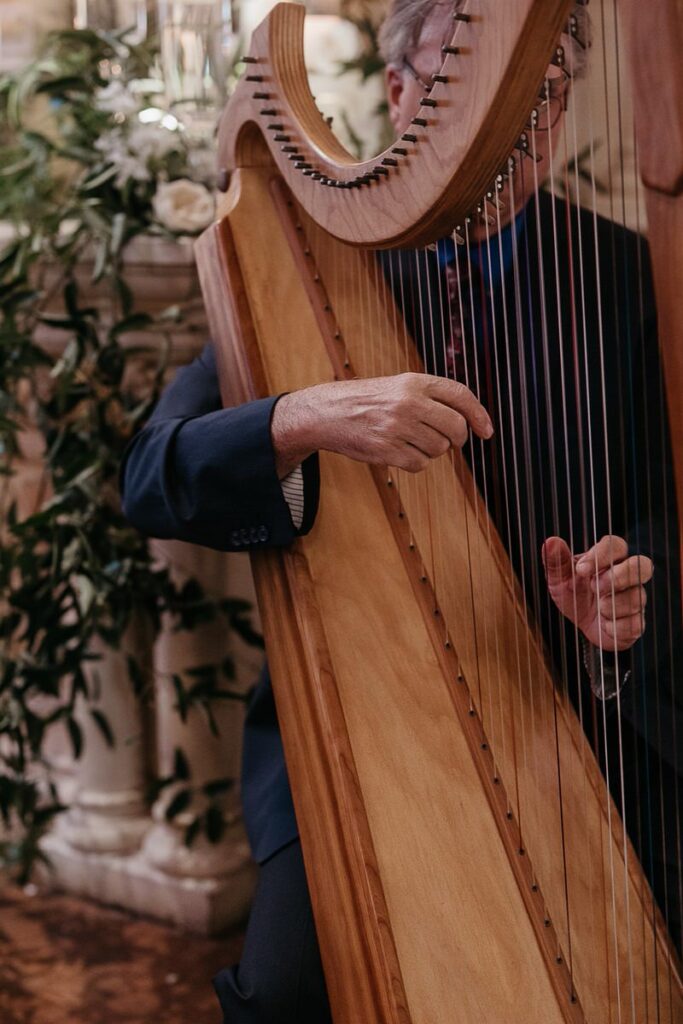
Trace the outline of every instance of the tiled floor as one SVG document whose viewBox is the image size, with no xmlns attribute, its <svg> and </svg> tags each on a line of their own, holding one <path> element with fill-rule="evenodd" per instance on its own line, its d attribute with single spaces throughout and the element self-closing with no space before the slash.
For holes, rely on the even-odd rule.
<svg viewBox="0 0 683 1024">
<path fill-rule="evenodd" d="M 209 939 L 189 934 L 175 928 L 68 896 L 4 887 L 0 892 L 0 1024 L 220 1024 L 221 1013 L 209 979 L 218 969 L 239 959 L 242 937 L 240 933 Z"/>
</svg>

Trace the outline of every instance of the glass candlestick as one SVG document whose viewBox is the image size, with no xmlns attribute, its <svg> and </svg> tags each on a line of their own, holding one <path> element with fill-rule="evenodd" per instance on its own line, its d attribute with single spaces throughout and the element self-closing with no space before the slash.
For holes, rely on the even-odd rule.
<svg viewBox="0 0 683 1024">
<path fill-rule="evenodd" d="M 228 79 L 236 58 L 239 41 L 236 4 L 230 0 L 158 0 L 158 28 L 161 51 L 161 64 L 168 106 L 191 134 L 210 140 L 219 114 L 227 98 Z"/>
<path fill-rule="evenodd" d="M 82 29 L 88 28 L 96 30 L 114 31 L 126 28 L 131 29 L 126 39 L 133 44 L 143 43 L 150 31 L 150 0 L 75 0 L 73 23 L 75 28 Z"/>
</svg>

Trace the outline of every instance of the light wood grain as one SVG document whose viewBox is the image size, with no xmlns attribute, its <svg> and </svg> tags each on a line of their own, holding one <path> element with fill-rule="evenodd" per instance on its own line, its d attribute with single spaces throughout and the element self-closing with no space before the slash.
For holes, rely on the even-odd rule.
<svg viewBox="0 0 683 1024">
<path fill-rule="evenodd" d="M 647 1007 L 657 1007 L 661 1019 L 675 1021 L 683 1011 L 679 978 L 661 920 L 652 916 L 652 896 L 629 841 L 624 844 L 623 827 L 589 745 L 573 711 L 553 683 L 541 641 L 532 626 L 521 590 L 463 459 L 451 466 L 446 458 L 433 463 L 419 480 L 400 472 L 392 474 L 427 576 L 432 580 L 436 604 L 447 627 L 499 771 L 520 818 L 523 840 L 566 956 L 571 943 L 574 978 L 588 1021 L 601 1021 L 608 1011 L 634 1004 L 638 1020 L 647 1020 Z M 396 320 L 382 276 L 368 271 L 366 254 L 331 246 L 318 234 L 303 211 L 299 211 L 315 256 L 314 265 L 325 286 L 324 301 L 329 302 L 344 337 L 352 373 L 364 376 L 421 369 L 415 348 L 396 345 Z M 359 279 L 367 289 L 362 309 L 355 299 Z M 449 511 L 429 519 L 426 508 Z M 668 1008 L 673 973 L 674 1009 Z M 566 917 L 565 865 L 570 919 Z"/>
<path fill-rule="evenodd" d="M 329 457 L 324 468 L 323 502 L 314 534 L 300 543 L 285 584 L 259 569 L 261 605 L 268 618 L 267 633 L 290 768 L 331 996 L 338 1020 L 497 1020 L 571 1019 L 572 1005 L 559 999 L 552 983 L 553 957 L 542 947 L 506 848 L 495 836 L 500 826 L 465 734 L 452 710 L 453 670 L 442 663 L 425 621 L 369 469 Z M 457 518 L 438 540 L 436 558 L 444 582 L 464 578 L 472 568 L 479 620 L 488 623 L 489 650 L 483 633 L 478 639 L 480 659 L 496 667 L 477 689 L 472 607 L 466 589 L 435 583 L 435 594 L 485 729 L 488 704 L 499 706 L 498 727 L 488 733 L 498 773 L 510 795 L 519 784 L 523 843 L 564 955 L 567 948 L 557 802 L 555 715 L 557 711 L 569 861 L 574 979 L 587 1021 L 615 1018 L 617 1001 L 630 1006 L 632 977 L 637 1013 L 657 1004 L 656 988 L 671 990 L 665 937 L 656 921 L 656 941 L 645 909 L 649 892 L 630 850 L 626 868 L 618 821 L 584 738 L 554 689 L 536 639 L 528 634 L 518 593 L 497 540 L 483 521 L 464 474 L 442 459 L 427 477 L 433 500 L 463 511 L 469 522 L 470 548 L 466 550 Z M 267 172 L 243 171 L 236 177 L 224 240 L 238 260 L 263 387 L 271 394 L 330 378 L 344 369 L 332 361 L 320 328 L 328 296 L 305 285 Z M 344 329 L 354 370 L 392 372 L 392 321 L 384 290 L 367 304 L 364 331 L 374 342 L 364 348 L 346 319 L 357 315 L 353 292 L 338 272 L 341 265 L 355 278 L 364 254 L 349 250 L 335 268 L 339 297 L 333 313 Z M 420 497 L 418 480 L 415 488 L 397 487 L 428 576 L 432 557 L 426 520 L 408 507 Z M 330 880 L 330 850 L 348 833 L 357 836 Z M 369 965 L 365 988 L 348 974 L 349 953 Z M 453 1017 L 454 994 L 469 986 L 472 993 Z M 483 977 L 491 968 L 494 950 L 496 985 L 490 995 Z M 669 1013 L 661 998 L 660 1019 L 674 1024 L 680 1004 Z M 361 908 L 343 892 L 345 879 L 350 891 L 367 895 Z M 626 946 L 626 897 L 632 919 L 630 951 Z M 292 655 L 292 645 L 306 651 L 306 671 Z M 331 810 L 325 815 L 323 795 L 332 787 Z M 539 970 L 547 982 L 537 1006 Z M 406 350 L 400 350 L 394 370 L 402 369 Z M 291 639 L 293 614 L 300 639 Z M 440 1018 L 438 1006 L 449 1006 L 449 1016 Z M 331 780 L 331 764 L 344 767 Z M 365 1016 L 357 1017 L 360 992 Z M 649 950 L 659 947 L 657 966 Z"/>
<path fill-rule="evenodd" d="M 288 758 L 297 809 L 335 1021 L 398 1020 L 439 1023 L 564 1021 L 575 1019 L 567 998 L 561 1008 L 550 978 L 551 966 L 541 952 L 510 862 L 497 837 L 498 828 L 453 709 L 452 700 L 369 468 L 331 456 L 323 458 L 323 499 L 314 534 L 297 543 L 295 554 L 283 554 L 300 643 L 310 666 L 303 674 L 287 640 L 280 602 L 271 597 L 272 581 L 260 581 L 261 608 L 269 622 L 269 651 Z M 249 308 L 270 393 L 333 377 L 325 346 L 271 196 L 268 173 L 240 171 L 229 216 L 236 253 L 249 294 Z M 364 915 L 362 933 L 354 934 L 352 916 L 336 919 L 347 903 L 331 891 L 329 849 L 340 826 L 323 813 L 320 798 L 335 764 L 345 766 L 337 777 L 336 804 L 343 832 L 356 832 L 359 808 L 372 844 L 353 864 L 353 889 L 376 894 L 380 884 L 385 910 Z M 369 943 L 378 964 L 390 964 L 395 949 L 397 971 L 384 971 L 384 999 L 394 1016 L 357 1016 L 360 953 Z M 317 723 L 307 717 L 310 700 L 323 704 Z M 362 960 L 375 988 L 379 982 L 365 955 Z M 312 698 L 301 680 L 312 676 Z M 350 950 L 356 969 L 347 970 Z M 288 730 L 296 720 L 296 741 Z M 254 283 L 269 280 L 268 290 Z M 488 984 L 495 967 L 496 985 Z"/>
<path fill-rule="evenodd" d="M 683 1012 L 680 972 L 644 877 L 575 713 L 553 683 L 543 647 L 507 558 L 463 459 L 440 459 L 419 477 L 379 473 L 333 456 L 322 456 L 323 498 L 314 532 L 287 552 L 260 555 L 254 562 L 283 735 L 335 1024 L 509 1024 L 514 1021 L 681 1024 Z M 272 107 L 308 160 L 330 177 L 347 181 L 375 165 L 356 166 L 333 138 L 313 106 L 300 53 L 302 12 L 281 4 L 256 34 L 249 69 L 265 81 L 241 84 L 222 121 L 219 160 L 236 171 L 219 221 L 198 244 L 201 275 L 218 348 L 224 400 L 233 402 L 349 375 L 385 375 L 420 366 L 372 256 L 353 246 L 432 241 L 470 208 L 512 146 L 544 72 L 548 53 L 571 3 L 514 0 L 500 19 L 494 0 L 471 0 L 465 7 L 474 20 L 458 27 L 458 43 L 478 52 L 436 96 L 439 106 L 404 165 L 366 187 L 332 188 L 294 171 L 259 110 Z M 680 201 L 659 195 L 649 199 L 655 218 L 661 213 L 661 241 L 653 245 L 669 379 L 680 392 L 680 260 L 671 274 L 660 273 L 678 237 Z M 571 1002 L 567 963 L 570 941 L 575 1002 Z M 302 255 L 302 237 L 314 258 Z"/>
</svg>

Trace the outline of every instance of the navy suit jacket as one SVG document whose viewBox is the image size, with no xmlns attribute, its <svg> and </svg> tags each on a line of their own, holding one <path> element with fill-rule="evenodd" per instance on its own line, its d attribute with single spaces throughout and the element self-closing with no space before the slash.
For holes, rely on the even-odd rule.
<svg viewBox="0 0 683 1024">
<path fill-rule="evenodd" d="M 493 298 L 500 324 L 505 304 L 511 331 L 504 372 L 513 384 L 498 408 L 491 410 L 496 423 L 506 422 L 505 440 L 491 444 L 486 471 L 491 493 L 500 486 L 502 460 L 513 456 L 506 448 L 514 437 L 523 445 L 522 429 L 529 430 L 535 446 L 514 510 L 521 529 L 508 530 L 503 501 L 492 512 L 519 574 L 528 576 L 528 589 L 552 652 L 561 652 L 565 678 L 579 677 L 583 669 L 566 667 L 575 645 L 560 638 L 564 626 L 539 589 L 538 553 L 542 539 L 555 531 L 568 538 L 570 525 L 584 522 L 585 503 L 575 482 L 581 478 L 578 431 L 588 428 L 588 406 L 580 401 L 581 415 L 562 423 L 558 338 L 562 337 L 565 357 L 570 360 L 574 324 L 585 317 L 590 350 L 588 374 L 593 411 L 601 407 L 601 379 L 595 371 L 598 310 L 601 306 L 610 426 L 625 419 L 627 430 L 610 430 L 612 489 L 617 496 L 611 529 L 631 539 L 634 550 L 652 554 L 666 570 L 657 573 L 663 601 L 677 575 L 676 554 L 655 548 L 664 542 L 660 524 L 671 487 L 668 448 L 659 444 L 660 464 L 647 464 L 639 437 L 629 458 L 622 455 L 631 420 L 642 423 L 646 399 L 648 418 L 661 411 L 655 316 L 645 254 L 636 236 L 604 221 L 598 222 L 600 267 L 592 266 L 593 215 L 557 206 L 556 227 L 552 229 L 552 199 L 541 196 L 541 255 L 537 243 L 535 211 L 531 207 L 520 236 L 520 279 Z M 277 477 L 269 425 L 276 397 L 222 410 L 212 347 L 208 345 L 198 359 L 178 372 L 149 421 L 128 447 L 121 473 L 123 508 L 130 521 L 148 535 L 178 539 L 224 551 L 288 544 L 311 528 L 317 509 L 319 484 L 317 455 L 304 462 L 305 516 L 301 530 L 295 529 Z M 262 862 L 297 835 L 296 825 L 270 683 L 265 669 L 249 705 L 245 731 L 242 792 L 246 823 L 255 859 Z M 652 673 L 658 659 L 657 630 L 651 630 L 647 643 L 639 642 L 630 658 L 633 675 L 623 699 L 625 713 L 650 740 L 657 725 L 662 755 L 673 764 L 673 728 L 683 735 L 683 721 L 672 681 L 658 703 L 637 682 Z M 405 315 L 419 348 L 427 352 L 427 370 L 441 372 L 441 310 L 426 312 L 409 298 L 429 283 L 417 280 L 421 274 L 432 279 L 431 295 L 437 296 L 438 254 L 416 260 L 413 252 L 397 256 L 409 282 Z M 560 289 L 546 288 L 545 318 L 539 306 L 540 265 L 550 266 L 558 251 Z M 548 500 L 553 445 L 568 453 L 568 473 L 559 473 L 554 503 Z M 635 497 L 646 471 L 654 475 L 649 485 L 656 530 L 642 523 L 646 504 Z M 538 372 L 532 391 L 522 389 L 520 365 L 530 354 Z M 606 499 L 597 486 L 597 537 L 607 532 Z M 582 273 L 585 282 L 586 308 L 570 286 Z M 515 327 L 515 286 L 522 299 L 522 324 Z M 566 374 L 570 409 L 575 401 L 573 372 Z M 584 232 L 584 266 L 579 267 L 578 231 Z M 551 327 L 550 345 L 543 341 L 543 320 Z M 670 530 L 675 531 L 675 510 L 668 508 Z M 645 268 L 645 289 L 640 289 L 639 267 Z M 579 357 L 579 387 L 586 369 Z M 526 406 L 529 419 L 515 414 Z M 675 606 L 672 621 L 681 621 Z"/>
<path fill-rule="evenodd" d="M 319 479 L 317 454 L 304 462 L 305 513 L 301 529 L 296 530 L 278 478 L 269 427 L 276 396 L 256 401 L 234 408 L 222 409 L 213 347 L 208 344 L 197 359 L 179 371 L 165 390 L 149 422 L 132 440 L 125 455 L 120 477 L 124 515 L 139 529 L 150 536 L 181 540 L 223 551 L 242 551 L 267 545 L 284 546 L 311 529 L 318 506 Z M 255 859 L 260 862 L 298 835 L 269 676 L 265 668 L 248 706 L 243 754 L 242 795 L 246 824 Z"/>
</svg>

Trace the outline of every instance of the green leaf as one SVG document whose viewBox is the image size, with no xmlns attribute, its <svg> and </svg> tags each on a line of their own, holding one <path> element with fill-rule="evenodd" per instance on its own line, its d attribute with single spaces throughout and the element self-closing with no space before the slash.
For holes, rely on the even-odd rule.
<svg viewBox="0 0 683 1024">
<path fill-rule="evenodd" d="M 27 170 L 33 167 L 35 163 L 35 159 L 33 155 L 29 155 L 14 163 L 0 169 L 0 176 L 9 177 L 17 174 L 24 170 Z"/>
<path fill-rule="evenodd" d="M 179 790 L 170 801 L 165 811 L 165 816 L 166 820 L 171 821 L 178 815 L 188 808 L 191 802 L 192 795 L 190 789 L 185 788 Z"/>
<path fill-rule="evenodd" d="M 135 657 L 129 654 L 126 658 L 128 672 L 135 694 L 139 697 L 146 692 L 148 685 L 148 677 Z"/>
<path fill-rule="evenodd" d="M 52 80 L 45 81 L 38 86 L 36 90 L 37 93 L 47 93 L 51 95 L 60 94 L 72 91 L 84 93 L 85 91 L 83 79 L 74 75 L 65 75 L 65 76 Z"/>
<path fill-rule="evenodd" d="M 115 738 L 110 723 L 102 711 L 96 708 L 90 708 L 90 713 L 94 721 L 102 735 L 109 748 L 115 748 Z"/>
<path fill-rule="evenodd" d="M 235 787 L 235 779 L 227 778 L 213 780 L 204 784 L 202 788 L 202 792 L 209 797 L 214 797 L 229 791 Z"/>
<path fill-rule="evenodd" d="M 83 741 L 82 730 L 79 724 L 73 717 L 69 717 L 66 723 L 72 747 L 74 759 L 79 759 L 83 749 Z"/>
<path fill-rule="evenodd" d="M 216 669 L 214 665 L 210 663 L 194 666 L 186 669 L 184 674 L 192 678 L 203 680 L 214 678 L 216 673 Z"/>
<path fill-rule="evenodd" d="M 106 238 L 98 241 L 96 247 L 92 273 L 91 278 L 93 284 L 98 283 L 103 277 L 107 268 L 109 253 L 109 243 Z"/>
<path fill-rule="evenodd" d="M 65 307 L 71 318 L 76 319 L 79 317 L 78 299 L 78 293 L 76 284 L 73 280 L 69 280 L 64 287 L 63 294 Z"/>
<path fill-rule="evenodd" d="M 93 176 L 87 177 L 80 186 L 81 190 L 85 192 L 99 188 L 103 184 L 115 177 L 119 169 L 114 163 L 106 167 Z"/>
<path fill-rule="evenodd" d="M 133 308 L 134 297 L 132 291 L 123 279 L 122 276 L 116 279 L 115 285 L 119 298 L 124 316 L 128 316 L 131 312 Z"/>
<path fill-rule="evenodd" d="M 216 805 L 211 805 L 206 812 L 205 817 L 205 834 L 211 843 L 218 843 L 224 834 L 225 824 L 222 811 Z"/>
<path fill-rule="evenodd" d="M 59 803 L 53 803 L 37 809 L 33 816 L 33 825 L 37 828 L 43 829 L 48 825 L 56 815 L 68 809 L 67 805 Z"/>
<path fill-rule="evenodd" d="M 201 829 L 202 819 L 200 816 L 196 816 L 190 823 L 185 830 L 184 835 L 184 842 L 186 846 L 191 847 L 198 835 Z"/>
<path fill-rule="evenodd" d="M 110 251 L 113 257 L 119 254 L 125 238 L 127 222 L 127 218 L 125 213 L 116 213 L 112 222 L 112 230 L 110 246 Z"/>
<path fill-rule="evenodd" d="M 190 777 L 190 769 L 185 755 L 181 748 L 176 747 L 174 753 L 174 775 L 178 780 L 187 781 Z"/>
<path fill-rule="evenodd" d="M 143 330 L 154 323 L 154 318 L 150 315 L 146 313 L 135 313 L 127 316 L 113 326 L 109 332 L 109 337 L 112 341 L 116 339 L 127 332 Z"/>
<path fill-rule="evenodd" d="M 176 702 L 175 707 L 183 723 L 185 723 L 187 718 L 188 706 L 187 694 L 182 680 L 181 676 L 177 674 L 172 674 L 171 680 L 176 696 Z"/>
</svg>

